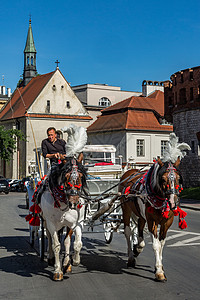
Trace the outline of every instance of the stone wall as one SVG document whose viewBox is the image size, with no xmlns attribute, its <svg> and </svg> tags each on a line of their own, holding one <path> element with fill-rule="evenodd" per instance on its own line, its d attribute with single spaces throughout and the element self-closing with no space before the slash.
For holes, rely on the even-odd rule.
<svg viewBox="0 0 200 300">
<path fill-rule="evenodd" d="M 188 155 L 187 155 L 182 159 L 180 167 L 181 173 L 183 176 L 184 187 L 190 187 L 200 186 L 200 147 L 199 142 L 196 135 L 197 132 L 200 127 L 200 108 L 195 110 L 191 110 L 179 112 L 173 115 L 173 119 L 174 131 L 179 138 L 179 142 L 185 142 L 189 144 L 192 150 L 188 151 Z"/>
</svg>

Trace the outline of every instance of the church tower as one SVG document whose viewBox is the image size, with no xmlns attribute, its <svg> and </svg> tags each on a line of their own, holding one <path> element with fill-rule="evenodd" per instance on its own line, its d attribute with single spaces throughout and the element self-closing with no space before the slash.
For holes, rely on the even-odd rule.
<svg viewBox="0 0 200 300">
<path fill-rule="evenodd" d="M 24 51 L 24 64 L 23 81 L 23 85 L 26 86 L 31 79 L 37 75 L 36 64 L 36 53 L 37 53 L 35 48 L 32 30 L 31 23 L 31 18 L 29 21 L 29 27 L 27 36 L 26 45 Z"/>
</svg>

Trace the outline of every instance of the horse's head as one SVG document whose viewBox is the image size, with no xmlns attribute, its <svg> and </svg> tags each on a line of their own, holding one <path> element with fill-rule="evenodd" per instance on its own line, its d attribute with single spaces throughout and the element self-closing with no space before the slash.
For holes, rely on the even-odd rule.
<svg viewBox="0 0 200 300">
<path fill-rule="evenodd" d="M 158 173 L 159 177 L 159 184 L 164 196 L 168 199 L 171 207 L 173 209 L 178 201 L 178 197 L 180 192 L 182 188 L 182 178 L 179 171 L 177 169 L 180 163 L 180 159 L 179 157 L 175 163 L 169 162 L 167 162 L 163 163 L 158 157 L 158 164 L 160 165 L 160 169 Z"/>
<path fill-rule="evenodd" d="M 72 208 L 76 207 L 76 206 L 79 202 L 80 191 L 82 190 L 83 182 L 83 178 L 85 174 L 85 172 L 82 165 L 81 166 L 81 161 L 79 157 L 77 160 L 74 158 L 70 158 L 68 162 L 67 164 L 66 162 L 66 172 L 67 173 L 63 174 L 63 178 L 62 178 L 65 189 L 66 195 L 68 197 L 69 203 Z"/>
<path fill-rule="evenodd" d="M 52 173 L 53 178 L 56 183 L 57 186 L 63 186 L 64 191 L 67 199 L 69 203 L 69 207 L 72 208 L 76 208 L 79 202 L 79 198 L 81 193 L 81 191 L 85 192 L 86 184 L 86 171 L 81 162 L 83 158 L 82 152 L 76 160 L 74 157 L 71 157 L 62 159 L 62 163 L 61 164 L 56 166 L 56 173 L 54 170 Z"/>
</svg>

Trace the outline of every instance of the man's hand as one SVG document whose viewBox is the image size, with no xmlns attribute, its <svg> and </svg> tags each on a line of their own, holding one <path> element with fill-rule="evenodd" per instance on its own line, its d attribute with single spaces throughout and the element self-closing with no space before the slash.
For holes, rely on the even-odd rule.
<svg viewBox="0 0 200 300">
<path fill-rule="evenodd" d="M 60 154 L 59 153 L 55 153 L 53 157 L 59 159 L 60 159 Z"/>
</svg>

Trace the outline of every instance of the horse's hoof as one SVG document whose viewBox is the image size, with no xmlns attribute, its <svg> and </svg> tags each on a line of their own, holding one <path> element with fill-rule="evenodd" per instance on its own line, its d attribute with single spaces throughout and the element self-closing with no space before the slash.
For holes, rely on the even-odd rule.
<svg viewBox="0 0 200 300">
<path fill-rule="evenodd" d="M 73 259 L 73 266 L 78 266 L 80 263 L 81 262 L 75 261 Z"/>
<path fill-rule="evenodd" d="M 135 268 L 136 262 L 136 260 L 134 259 L 130 260 L 128 260 L 127 267 L 128 268 Z"/>
<path fill-rule="evenodd" d="M 68 274 L 72 273 L 72 266 L 69 262 L 66 266 L 63 266 L 63 274 L 67 273 Z"/>
<path fill-rule="evenodd" d="M 51 258 L 48 258 L 48 265 L 50 266 L 54 266 L 55 262 L 55 257 Z"/>
<path fill-rule="evenodd" d="M 137 251 L 137 249 L 136 245 L 134 245 L 133 250 L 134 257 L 136 257 L 141 253 Z"/>
<path fill-rule="evenodd" d="M 166 274 L 160 273 L 159 274 L 155 274 L 155 281 L 159 282 L 163 282 L 163 283 L 167 281 L 167 279 L 165 275 Z"/>
<path fill-rule="evenodd" d="M 63 273 L 57 273 L 59 272 L 55 273 L 54 272 L 53 280 L 56 281 L 62 281 L 63 279 Z"/>
</svg>

